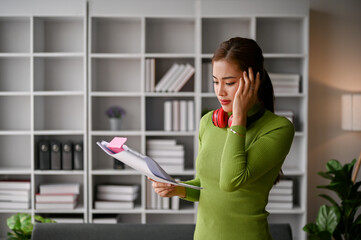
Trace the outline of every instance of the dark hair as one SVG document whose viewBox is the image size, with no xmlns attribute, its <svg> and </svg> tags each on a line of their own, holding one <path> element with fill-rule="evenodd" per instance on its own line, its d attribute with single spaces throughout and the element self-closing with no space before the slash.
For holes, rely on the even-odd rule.
<svg viewBox="0 0 361 240">
<path fill-rule="evenodd" d="M 259 89 L 257 94 L 259 100 L 268 111 L 274 112 L 274 93 L 272 83 L 270 78 L 267 72 L 264 67 L 264 59 L 261 48 L 259 46 L 255 41 L 251 39 L 238 37 L 235 37 L 221 43 L 218 48 L 215 52 L 212 58 L 212 62 L 220 60 L 226 60 L 233 63 L 237 64 L 241 71 L 248 71 L 248 68 L 251 67 L 254 73 L 260 72 L 261 81 Z M 283 173 L 281 169 L 274 183 L 274 184 L 278 183 Z"/>
<path fill-rule="evenodd" d="M 274 112 L 274 94 L 273 87 L 271 81 L 267 72 L 264 68 L 264 58 L 261 49 L 255 41 L 247 38 L 235 37 L 221 43 L 218 48 L 215 52 L 212 58 L 212 62 L 224 59 L 230 62 L 237 64 L 241 71 L 248 71 L 248 68 L 251 67 L 254 73 L 260 72 L 261 81 L 260 86 L 258 92 L 258 99 L 264 106 L 268 111 Z"/>
</svg>

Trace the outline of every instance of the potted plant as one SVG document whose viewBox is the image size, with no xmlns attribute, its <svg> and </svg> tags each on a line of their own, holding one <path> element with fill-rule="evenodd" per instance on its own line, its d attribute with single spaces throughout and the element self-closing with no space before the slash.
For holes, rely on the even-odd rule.
<svg viewBox="0 0 361 240">
<path fill-rule="evenodd" d="M 24 240 L 31 239 L 31 237 L 33 229 L 33 225 L 31 217 L 31 215 L 27 213 L 17 213 L 17 214 L 10 216 L 7 220 L 7 224 L 8 228 L 13 232 L 8 232 L 8 239 L 11 240 Z M 37 215 L 34 216 L 36 222 L 47 223 L 55 223 L 55 221 L 49 218 L 45 218 L 41 216 Z"/>
<path fill-rule="evenodd" d="M 122 129 L 121 128 L 121 122 L 122 118 L 126 115 L 126 111 L 122 108 L 119 106 L 112 106 L 107 109 L 106 114 L 109 118 L 110 124 L 110 129 L 114 131 Z"/>
<path fill-rule="evenodd" d="M 338 240 L 352 240 L 361 239 L 361 214 L 357 215 L 357 211 L 361 205 L 361 191 L 358 190 L 361 184 L 361 181 L 357 182 L 351 177 L 356 159 L 351 162 L 342 166 L 338 160 L 330 160 L 326 165 L 327 172 L 319 172 L 318 175 L 331 181 L 328 185 L 317 186 L 318 188 L 322 188 L 330 190 L 336 193 L 339 198 L 339 201 L 337 201 L 327 194 L 321 194 L 320 196 L 328 200 L 332 206 L 322 205 L 319 210 L 315 223 L 310 223 L 304 226 L 303 230 L 309 234 L 309 239 L 314 240 L 329 240 L 333 239 Z"/>
</svg>

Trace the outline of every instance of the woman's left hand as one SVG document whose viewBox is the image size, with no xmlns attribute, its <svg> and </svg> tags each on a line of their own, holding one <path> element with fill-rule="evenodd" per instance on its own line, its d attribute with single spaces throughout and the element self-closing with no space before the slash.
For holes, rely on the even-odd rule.
<svg viewBox="0 0 361 240">
<path fill-rule="evenodd" d="M 233 102 L 233 118 L 232 125 L 239 125 L 246 126 L 247 113 L 258 100 L 258 91 L 260 84 L 260 75 L 258 71 L 256 75 L 254 75 L 252 68 L 248 68 L 248 74 L 244 71 L 240 80 L 238 89 L 235 95 Z"/>
</svg>

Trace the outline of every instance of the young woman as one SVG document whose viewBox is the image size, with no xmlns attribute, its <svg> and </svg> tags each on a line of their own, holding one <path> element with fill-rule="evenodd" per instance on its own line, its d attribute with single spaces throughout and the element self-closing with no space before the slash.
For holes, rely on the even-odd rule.
<svg viewBox="0 0 361 240">
<path fill-rule="evenodd" d="M 284 160 L 290 149 L 294 135 L 294 125 L 285 118 L 274 114 L 274 103 L 273 88 L 268 75 L 264 68 L 262 51 L 254 40 L 236 37 L 222 43 L 212 57 L 214 90 L 222 108 L 210 112 L 203 116 L 200 123 L 198 156 L 196 162 L 196 178 L 185 183 L 203 187 L 201 191 L 152 181 L 153 188 L 162 197 L 178 196 L 186 200 L 199 202 L 194 239 L 257 240 L 263 240 L 272 239 L 269 233 L 267 218 L 269 214 L 265 209 L 268 202 L 269 191 L 277 180 Z"/>
</svg>

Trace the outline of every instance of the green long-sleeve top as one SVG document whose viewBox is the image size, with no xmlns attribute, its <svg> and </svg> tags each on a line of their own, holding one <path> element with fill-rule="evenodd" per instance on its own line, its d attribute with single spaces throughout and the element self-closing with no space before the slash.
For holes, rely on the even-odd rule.
<svg viewBox="0 0 361 240">
<path fill-rule="evenodd" d="M 187 183 L 205 188 L 201 190 L 186 188 L 186 200 L 193 201 L 199 201 L 196 226 L 194 239 L 201 240 L 234 240 L 263 240 L 272 239 L 269 233 L 267 218 L 269 214 L 265 209 L 268 202 L 268 195 L 278 175 L 285 158 L 289 151 L 294 137 L 294 126 L 288 119 L 276 115 L 266 110 L 263 116 L 247 127 L 239 126 L 232 126 L 231 128 L 245 137 L 241 137 L 233 133 L 227 128 L 220 128 L 213 125 L 212 120 L 212 111 L 203 116 L 200 123 L 198 156 L 196 162 L 196 175 L 194 179 L 186 182 Z"/>
</svg>

